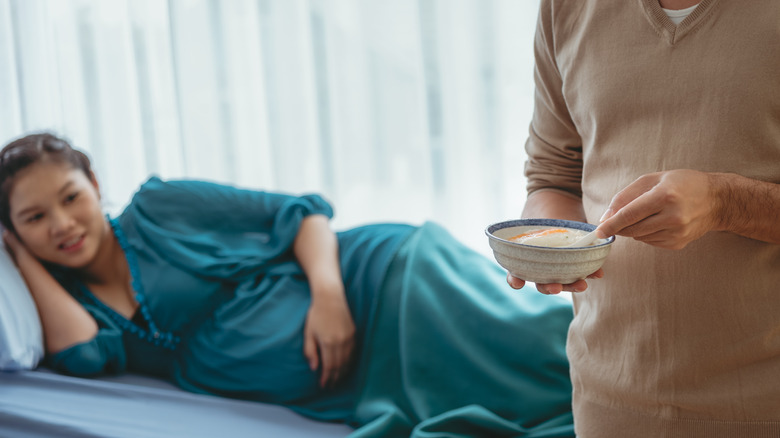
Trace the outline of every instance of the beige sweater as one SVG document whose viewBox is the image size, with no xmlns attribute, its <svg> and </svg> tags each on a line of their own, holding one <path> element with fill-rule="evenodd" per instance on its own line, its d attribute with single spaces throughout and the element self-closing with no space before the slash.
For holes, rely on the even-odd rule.
<svg viewBox="0 0 780 438">
<path fill-rule="evenodd" d="M 655 0 L 542 0 L 536 43 L 537 79 L 536 108 L 527 145 L 529 190 L 557 189 L 581 196 L 589 222 L 596 223 L 614 194 L 644 173 L 680 168 L 733 173 L 780 184 L 780 0 L 703 0 L 694 12 L 676 28 Z M 569 332 L 568 350 L 572 368 L 575 425 L 579 438 L 632 437 L 780 437 L 780 246 L 721 232 L 711 232 L 679 251 L 660 249 L 619 236 L 605 265 L 605 278 L 591 281 L 588 291 L 574 296 L 576 315 Z"/>
</svg>

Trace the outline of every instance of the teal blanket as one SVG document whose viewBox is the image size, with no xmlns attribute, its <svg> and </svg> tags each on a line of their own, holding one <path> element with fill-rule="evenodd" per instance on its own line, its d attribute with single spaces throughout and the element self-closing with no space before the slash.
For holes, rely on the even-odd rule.
<svg viewBox="0 0 780 438">
<path fill-rule="evenodd" d="M 543 295 L 529 288 L 515 292 L 506 284 L 504 271 L 491 260 L 458 243 L 443 228 L 427 223 L 411 236 L 392 263 L 385 279 L 363 355 L 365 363 L 360 394 L 356 405 L 353 438 L 380 437 L 574 437 L 568 364 L 565 353 L 565 340 L 572 313 L 571 304 L 563 298 Z"/>
</svg>

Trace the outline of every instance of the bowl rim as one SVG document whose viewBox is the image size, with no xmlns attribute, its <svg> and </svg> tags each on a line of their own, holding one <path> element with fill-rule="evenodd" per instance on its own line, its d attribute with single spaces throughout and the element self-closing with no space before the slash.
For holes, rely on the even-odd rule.
<svg viewBox="0 0 780 438">
<path fill-rule="evenodd" d="M 615 240 L 616 236 L 609 236 L 604 243 L 583 247 L 551 247 L 530 245 L 512 241 L 495 236 L 493 232 L 503 229 L 518 226 L 541 226 L 576 229 L 589 232 L 595 230 L 597 226 L 589 223 L 560 219 L 532 218 L 527 219 L 516 219 L 497 222 L 490 225 L 485 228 L 485 234 L 491 239 L 509 244 L 527 248 L 543 250 L 562 250 L 566 251 L 579 250 L 591 250 L 611 245 Z"/>
</svg>

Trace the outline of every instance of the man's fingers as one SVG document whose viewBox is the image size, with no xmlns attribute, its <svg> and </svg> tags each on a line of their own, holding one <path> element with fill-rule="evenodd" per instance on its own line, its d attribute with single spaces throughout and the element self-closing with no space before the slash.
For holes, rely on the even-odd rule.
<svg viewBox="0 0 780 438">
<path fill-rule="evenodd" d="M 569 284 L 561 284 L 557 283 L 543 284 L 536 284 L 537 290 L 544 294 L 553 295 L 558 294 L 561 292 L 584 292 L 589 287 L 585 279 L 581 279 Z M 586 277 L 595 279 L 604 277 L 604 270 L 600 269 Z"/>
<path fill-rule="evenodd" d="M 511 287 L 515 289 L 520 289 L 524 287 L 525 283 L 525 281 L 516 277 L 515 278 L 512 274 L 508 273 L 507 276 L 507 282 L 510 286 Z"/>
<path fill-rule="evenodd" d="M 614 235 L 620 232 L 622 228 L 637 222 L 644 218 L 642 208 L 646 208 L 652 204 L 636 204 L 639 200 L 645 198 L 660 181 L 660 174 L 646 174 L 637 179 L 615 195 L 599 220 L 598 235 L 602 238 Z"/>
<path fill-rule="evenodd" d="M 602 220 L 606 220 L 614 214 L 643 194 L 649 191 L 657 184 L 658 180 L 657 176 L 654 174 L 649 174 L 639 178 L 627 186 L 613 197 L 607 209 L 602 217 Z"/>
<path fill-rule="evenodd" d="M 602 268 L 599 268 L 597 271 L 589 275 L 587 278 L 591 278 L 598 279 L 603 278 L 604 274 L 604 272 Z"/>
<path fill-rule="evenodd" d="M 613 215 L 597 226 L 601 236 L 611 236 L 621 234 L 623 230 L 640 222 L 660 212 L 662 205 L 659 196 L 652 190 L 643 193 L 633 200 L 618 210 Z"/>
<path fill-rule="evenodd" d="M 541 293 L 550 295 L 554 295 L 559 293 L 563 291 L 563 285 L 559 284 L 536 284 L 537 290 Z"/>
<path fill-rule="evenodd" d="M 636 239 L 663 231 L 666 228 L 664 220 L 661 213 L 656 213 L 645 218 L 631 225 L 625 227 L 618 231 L 621 236 L 630 237 Z"/>
<path fill-rule="evenodd" d="M 582 292 L 586 290 L 588 286 L 587 282 L 586 281 L 581 279 L 571 284 L 565 285 L 563 286 L 563 290 L 570 292 Z"/>
<path fill-rule="evenodd" d="M 692 240 L 683 238 L 667 230 L 662 230 L 662 231 L 639 237 L 635 237 L 634 239 L 653 246 L 666 249 L 676 250 L 683 249 Z"/>
</svg>

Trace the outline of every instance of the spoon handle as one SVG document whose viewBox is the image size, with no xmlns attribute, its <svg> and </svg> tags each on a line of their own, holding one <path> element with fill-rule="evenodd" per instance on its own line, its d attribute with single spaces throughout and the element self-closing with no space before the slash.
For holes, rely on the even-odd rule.
<svg viewBox="0 0 780 438">
<path fill-rule="evenodd" d="M 589 245 L 594 242 L 597 238 L 595 229 L 576 241 L 566 246 L 567 247 L 584 247 Z"/>
</svg>

